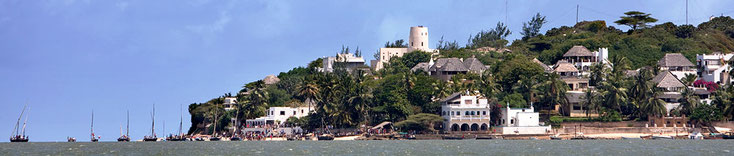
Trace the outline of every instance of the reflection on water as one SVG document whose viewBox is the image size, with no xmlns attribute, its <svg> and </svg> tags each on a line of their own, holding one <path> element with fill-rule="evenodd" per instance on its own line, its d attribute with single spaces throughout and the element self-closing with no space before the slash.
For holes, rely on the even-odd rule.
<svg viewBox="0 0 734 156">
<path fill-rule="evenodd" d="M 115 142 L 87 143 L 0 143 L 0 155 L 84 155 L 95 154 L 130 155 L 267 155 L 416 155 L 545 155 L 668 155 L 732 155 L 731 150 L 734 150 L 734 140 L 728 140 L 458 140 L 454 141 L 436 140 L 419 140 L 415 141 L 267 141 L 257 142 L 253 141 L 233 142 L 137 142 L 119 143 Z"/>
</svg>

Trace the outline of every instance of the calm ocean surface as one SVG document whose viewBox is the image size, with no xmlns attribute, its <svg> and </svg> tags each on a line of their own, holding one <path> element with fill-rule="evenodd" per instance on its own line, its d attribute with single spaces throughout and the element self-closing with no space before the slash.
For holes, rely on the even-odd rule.
<svg viewBox="0 0 734 156">
<path fill-rule="evenodd" d="M 121 155 L 734 155 L 734 140 L 559 140 L 457 140 L 453 141 L 441 140 L 419 140 L 415 141 L 270 141 L 256 142 L 252 141 L 236 142 L 136 142 L 122 143 L 112 142 L 90 143 L 0 143 L 0 155 L 96 155 L 100 154 Z"/>
</svg>

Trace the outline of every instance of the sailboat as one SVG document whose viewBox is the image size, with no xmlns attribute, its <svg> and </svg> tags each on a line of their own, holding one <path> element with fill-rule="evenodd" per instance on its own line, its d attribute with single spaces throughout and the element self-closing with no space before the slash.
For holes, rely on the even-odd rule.
<svg viewBox="0 0 734 156">
<path fill-rule="evenodd" d="M 94 112 L 92 111 L 91 129 L 90 132 L 91 130 L 91 142 L 98 142 L 99 140 L 100 139 L 96 138 L 94 131 Z"/>
<path fill-rule="evenodd" d="M 26 115 L 26 118 L 23 124 L 22 131 L 20 127 L 19 128 L 21 118 L 22 118 L 27 106 L 27 103 L 23 108 L 22 112 L 17 121 L 14 129 L 12 135 L 11 133 L 10 142 L 27 142 L 29 141 L 29 137 L 25 135 L 25 129 L 28 117 L 28 115 Z M 18 132 L 21 131 L 20 133 Z"/>
<path fill-rule="evenodd" d="M 129 109 L 127 112 L 127 119 L 126 132 L 124 136 L 122 133 L 122 129 L 120 125 L 120 130 L 121 136 L 116 140 L 119 142 L 128 142 L 130 141 L 129 132 Z"/>
<path fill-rule="evenodd" d="M 143 142 L 144 141 L 157 141 L 158 139 L 155 133 L 155 105 L 153 105 L 153 112 L 151 114 L 152 120 L 151 135 L 149 136 L 144 136 Z"/>
<path fill-rule="evenodd" d="M 181 105 L 180 116 L 180 121 L 178 134 L 176 135 L 169 136 L 167 139 L 167 141 L 187 141 L 182 132 L 182 107 Z"/>
</svg>

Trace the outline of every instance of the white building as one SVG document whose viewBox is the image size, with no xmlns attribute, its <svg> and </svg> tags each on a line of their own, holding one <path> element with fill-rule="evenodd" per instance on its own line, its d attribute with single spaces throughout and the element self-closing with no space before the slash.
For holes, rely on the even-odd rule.
<svg viewBox="0 0 734 156">
<path fill-rule="evenodd" d="M 279 125 L 284 123 L 288 118 L 293 117 L 298 117 L 298 118 L 306 116 L 309 114 L 309 107 L 271 107 L 266 111 L 267 115 L 265 116 L 254 119 L 250 119 L 246 120 L 246 125 L 249 127 L 267 125 Z"/>
<path fill-rule="evenodd" d="M 478 96 L 464 96 L 459 93 L 455 93 L 448 97 L 441 100 L 442 106 L 442 117 L 445 119 L 444 126 L 445 131 L 486 131 L 489 129 L 490 119 L 490 107 L 486 98 Z"/>
<path fill-rule="evenodd" d="M 667 53 L 662 59 L 658 61 L 657 65 L 658 65 L 660 70 L 667 70 L 671 72 L 676 78 L 680 80 L 682 79 L 688 74 L 696 75 L 697 73 L 696 69 L 694 64 L 689 61 L 686 57 L 679 53 Z"/>
<path fill-rule="evenodd" d="M 540 125 L 539 120 L 539 113 L 534 112 L 534 108 L 531 104 L 531 108 L 510 108 L 508 103 L 506 108 L 502 108 L 500 124 L 501 126 L 497 128 L 497 131 L 502 134 L 546 134 L 551 132 L 551 125 L 546 126 Z"/>
<path fill-rule="evenodd" d="M 576 67 L 580 72 L 581 76 L 588 76 L 590 73 L 590 66 L 591 66 L 597 63 L 608 63 L 608 48 L 600 48 L 596 51 L 592 52 L 583 46 L 574 46 L 566 52 L 561 60 L 562 61 L 570 63 Z"/>
<path fill-rule="evenodd" d="M 322 72 L 333 72 L 335 68 L 341 67 L 346 69 L 347 71 L 351 71 L 363 66 L 365 66 L 365 61 L 362 56 L 357 57 L 352 53 L 346 53 L 342 54 L 337 54 L 337 56 L 324 57 L 322 60 L 322 68 L 317 69 Z"/>
<path fill-rule="evenodd" d="M 699 69 L 698 73 L 701 79 L 705 81 L 718 83 L 722 85 L 722 82 L 731 82 L 731 79 L 729 77 L 729 73 L 732 69 L 728 63 L 731 59 L 734 54 L 727 54 L 716 53 L 708 55 L 706 54 L 696 55 L 696 62 Z"/>
<path fill-rule="evenodd" d="M 371 60 L 371 65 L 374 70 L 379 70 L 384 68 L 384 64 L 388 63 L 391 57 L 402 57 L 406 53 L 416 51 L 422 51 L 434 53 L 438 53 L 438 50 L 429 48 L 428 28 L 423 26 L 419 26 L 415 27 L 411 27 L 410 32 L 408 44 L 408 48 L 379 48 L 379 60 Z"/>
<path fill-rule="evenodd" d="M 225 96 L 223 105 L 225 110 L 228 111 L 235 109 L 237 103 L 236 101 L 236 97 L 226 97 Z"/>
</svg>

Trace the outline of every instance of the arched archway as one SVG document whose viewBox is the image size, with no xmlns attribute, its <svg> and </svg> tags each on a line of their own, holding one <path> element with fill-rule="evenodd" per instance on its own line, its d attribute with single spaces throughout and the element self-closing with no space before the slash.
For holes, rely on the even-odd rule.
<svg viewBox="0 0 734 156">
<path fill-rule="evenodd" d="M 461 127 L 461 131 L 469 131 L 470 130 L 470 126 L 469 125 L 465 123 L 466 124 L 462 124 Z"/>
<path fill-rule="evenodd" d="M 479 129 L 479 125 L 475 123 L 471 125 L 471 131 L 478 131 Z"/>
<path fill-rule="evenodd" d="M 480 126 L 480 130 L 483 131 L 487 131 L 488 129 L 488 125 L 485 123 L 484 123 Z"/>
<path fill-rule="evenodd" d="M 459 125 L 457 124 L 453 124 L 451 127 L 451 131 L 458 131 L 459 129 Z"/>
</svg>

